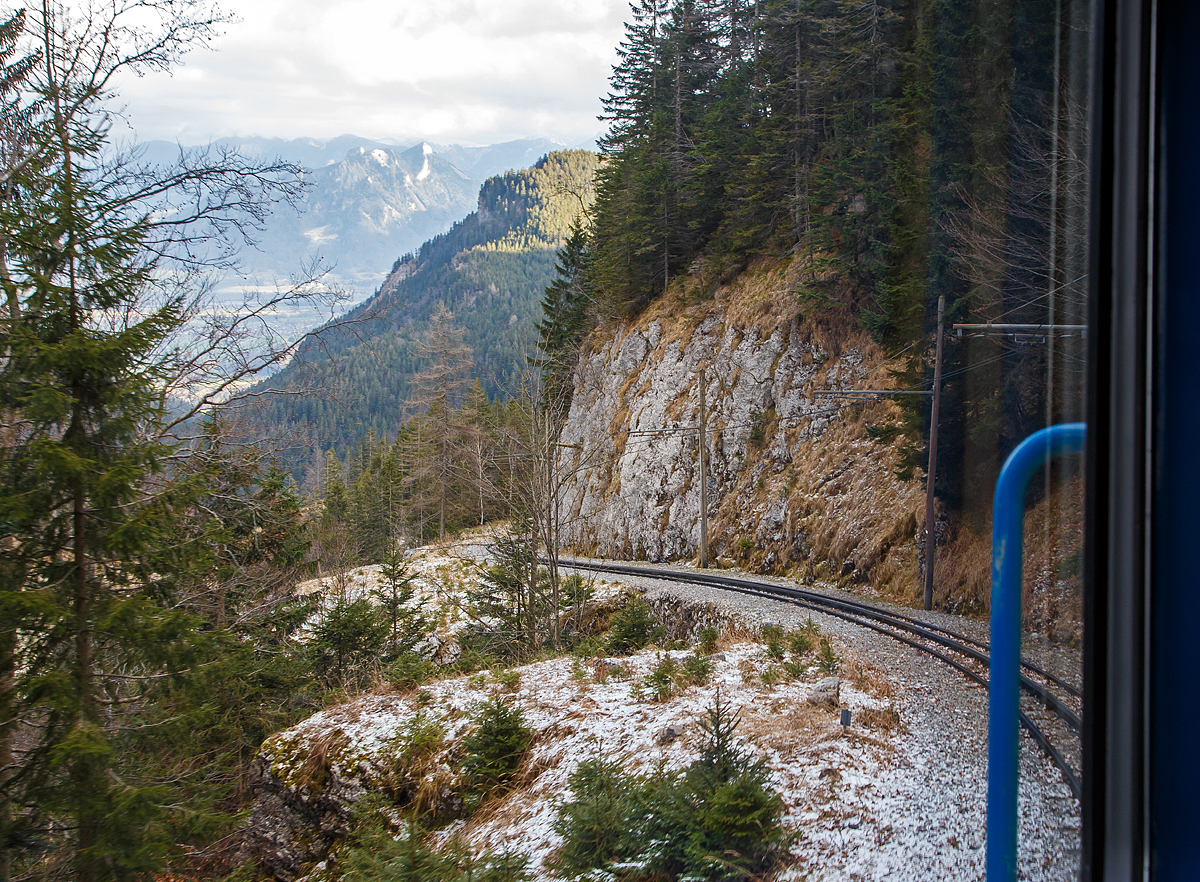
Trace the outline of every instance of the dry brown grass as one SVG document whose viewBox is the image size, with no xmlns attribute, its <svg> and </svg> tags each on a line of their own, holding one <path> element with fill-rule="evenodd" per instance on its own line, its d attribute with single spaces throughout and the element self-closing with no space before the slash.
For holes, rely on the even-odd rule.
<svg viewBox="0 0 1200 882">
<path fill-rule="evenodd" d="M 872 731 L 889 732 L 901 730 L 903 726 L 900 714 L 894 705 L 889 705 L 885 708 L 869 708 L 859 711 L 851 722 Z"/>
<path fill-rule="evenodd" d="M 810 749 L 814 743 L 834 737 L 842 733 L 836 717 L 831 711 L 803 703 L 788 706 L 783 713 L 772 712 L 769 707 L 762 710 L 743 709 L 741 722 L 737 730 L 738 736 L 761 749 L 776 750 L 782 759 L 793 759 Z"/>
<path fill-rule="evenodd" d="M 349 747 L 349 740 L 342 730 L 334 728 L 317 732 L 302 743 L 304 754 L 290 783 L 315 794 L 322 790 L 328 780 L 331 764 Z"/>
<path fill-rule="evenodd" d="M 744 658 L 739 661 L 738 668 L 742 683 L 746 685 L 752 685 L 758 681 L 758 666 L 754 659 L 750 658 Z"/>
<path fill-rule="evenodd" d="M 735 645 L 749 641 L 757 641 L 761 639 L 760 629 L 740 618 L 731 618 L 722 625 L 717 645 L 720 650 L 725 650 Z"/>
<path fill-rule="evenodd" d="M 1079 647 L 1082 639 L 1082 583 L 1081 560 L 1084 520 L 1083 482 L 1076 476 L 1052 485 L 1051 493 L 1026 512 L 1023 564 L 1023 628 L 1065 645 Z M 938 547 L 935 563 L 935 604 L 940 608 L 969 615 L 985 616 L 990 609 L 991 577 L 991 519 L 978 526 L 959 522 L 946 543 Z"/>
<path fill-rule="evenodd" d="M 991 540 L 989 523 L 985 534 L 964 523 L 960 523 L 952 532 L 950 539 L 936 549 L 934 570 L 935 576 L 934 602 L 937 607 L 966 615 L 983 615 L 989 608 L 991 573 Z M 923 585 L 918 585 L 909 600 L 915 603 L 923 590 Z"/>
</svg>

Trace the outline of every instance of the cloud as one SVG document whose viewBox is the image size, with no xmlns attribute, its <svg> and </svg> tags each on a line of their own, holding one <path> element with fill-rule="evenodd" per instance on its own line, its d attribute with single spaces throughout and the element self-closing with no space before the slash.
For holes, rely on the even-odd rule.
<svg viewBox="0 0 1200 882">
<path fill-rule="evenodd" d="M 387 0 L 238 0 L 221 4 L 242 19 L 213 44 L 215 51 L 194 51 L 173 75 L 153 75 L 123 82 L 119 89 L 138 137 L 198 142 L 231 135 L 330 137 L 350 132 L 367 137 L 482 142 L 536 135 L 583 141 L 601 129 L 597 118 L 628 10 L 627 0 L 443 0 L 439 3 Z"/>
</svg>

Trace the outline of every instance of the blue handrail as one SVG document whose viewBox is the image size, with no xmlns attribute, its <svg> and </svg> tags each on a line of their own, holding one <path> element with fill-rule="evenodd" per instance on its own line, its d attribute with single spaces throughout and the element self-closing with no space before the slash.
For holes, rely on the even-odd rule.
<svg viewBox="0 0 1200 882">
<path fill-rule="evenodd" d="M 1029 436 L 1012 451 L 1001 470 L 995 489 L 993 516 L 991 620 L 989 696 L 987 842 L 986 866 L 988 882 L 1015 882 L 1017 875 L 1017 846 L 1020 671 L 1024 498 L 1028 483 L 1038 469 L 1056 457 L 1083 452 L 1086 438 L 1086 423 L 1052 425 Z"/>
</svg>

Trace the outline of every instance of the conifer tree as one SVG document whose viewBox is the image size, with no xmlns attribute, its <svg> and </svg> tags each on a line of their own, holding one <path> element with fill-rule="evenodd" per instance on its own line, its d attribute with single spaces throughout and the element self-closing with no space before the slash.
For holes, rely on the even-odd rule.
<svg viewBox="0 0 1200 882">
<path fill-rule="evenodd" d="M 140 167 L 112 160 L 107 109 L 112 83 L 121 72 L 167 68 L 190 43 L 208 39 L 219 20 L 198 2 L 132 0 L 79 11 L 48 3 L 29 13 L 30 31 L 42 54 L 27 76 L 39 102 L 20 161 L 4 169 L 9 198 L 0 201 L 2 283 L 8 308 L 0 319 L 0 410 L 10 434 L 0 451 L 0 514 L 5 546 L 0 602 L 3 641 L 16 647 L 14 703 L 4 721 L 23 727 L 26 741 L 0 785 L 28 835 L 4 837 L 5 867 L 14 847 L 35 832 L 49 837 L 60 871 L 82 880 L 142 877 L 160 867 L 177 834 L 203 813 L 182 796 L 178 778 L 162 776 L 134 749 L 154 720 L 156 686 L 183 677 L 204 643 L 198 621 L 178 607 L 183 583 L 213 564 L 209 545 L 183 526 L 203 494 L 208 469 L 175 469 L 183 451 L 175 430 L 245 376 L 282 356 L 282 352 L 237 350 L 242 316 L 197 323 L 183 336 L 184 324 L 200 315 L 204 288 L 197 273 L 226 262 L 233 247 L 226 235 L 265 216 L 273 200 L 298 193 L 286 166 L 257 166 L 224 154 L 212 163 L 192 154 L 181 171 Z M 198 392 L 181 413 L 167 410 L 173 395 L 189 387 Z M 213 360 L 218 349 L 232 360 Z"/>
<path fill-rule="evenodd" d="M 472 355 L 470 347 L 463 342 L 463 329 L 454 322 L 454 314 L 441 303 L 430 319 L 430 326 L 419 345 L 426 364 L 413 380 L 418 396 L 414 403 L 425 410 L 426 441 L 431 459 L 429 466 L 437 496 L 438 536 L 445 538 L 448 516 L 453 517 L 455 481 L 459 460 L 461 428 L 454 419 L 461 396 L 469 386 L 469 371 Z"/>
<path fill-rule="evenodd" d="M 547 288 L 542 303 L 542 320 L 537 324 L 539 356 L 531 359 L 531 363 L 543 372 L 542 393 L 545 406 L 552 401 L 562 401 L 560 409 L 564 415 L 570 404 L 574 371 L 579 353 L 579 346 L 589 327 L 589 310 L 591 299 L 585 276 L 588 253 L 588 232 L 580 218 L 573 227 L 570 236 L 559 251 L 555 268 L 556 276 Z"/>
<path fill-rule="evenodd" d="M 374 592 L 390 620 L 390 656 L 394 658 L 412 653 L 432 629 L 423 612 L 424 600 L 412 605 L 416 594 L 414 575 L 409 572 L 404 556 L 398 546 L 393 546 L 381 565 L 381 586 Z"/>
<path fill-rule="evenodd" d="M 36 53 L 17 57 L 17 44 L 25 25 L 24 10 L 18 10 L 0 24 L 0 203 L 8 203 L 15 194 L 15 182 L 11 178 L 28 159 L 30 125 L 38 109 L 38 102 L 23 102 L 23 87 L 38 59 Z M 8 841 L 12 820 L 11 789 L 8 784 L 14 766 L 11 740 L 15 729 L 14 711 L 16 664 L 16 633 L 11 627 L 0 626 L 0 843 Z M 0 225 L 0 280 L 4 287 L 5 311 L 11 320 L 20 314 L 20 302 L 8 272 L 7 235 Z M 11 448 L 16 440 L 13 421 L 0 409 L 0 448 Z M 8 882 L 10 867 L 9 850 L 0 846 L 0 882 Z M 5 533 L 0 533 L 0 552 L 8 553 L 12 540 Z M 0 577 L 5 583 L 0 590 L 8 591 L 14 582 L 11 573 L 0 573 Z M 7 358 L 7 346 L 0 348 L 0 359 Z"/>
</svg>

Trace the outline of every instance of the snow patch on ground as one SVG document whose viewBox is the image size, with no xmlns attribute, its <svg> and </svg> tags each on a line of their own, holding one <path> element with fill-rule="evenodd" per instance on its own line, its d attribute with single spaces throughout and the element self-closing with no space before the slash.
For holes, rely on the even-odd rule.
<svg viewBox="0 0 1200 882">
<path fill-rule="evenodd" d="M 407 728 L 419 710 L 438 722 L 451 744 L 469 734 L 477 707 L 493 694 L 508 692 L 536 734 L 517 789 L 435 834 L 443 843 L 456 836 L 477 848 L 528 854 L 534 879 L 550 878 L 546 862 L 561 842 L 552 825 L 559 805 L 569 797 L 567 779 L 581 761 L 598 755 L 616 758 L 631 772 L 670 773 L 684 768 L 697 757 L 704 738 L 698 722 L 717 696 L 741 713 L 739 735 L 749 751 L 763 759 L 785 804 L 783 823 L 791 836 L 788 861 L 773 877 L 778 880 L 875 880 L 984 879 L 986 833 L 986 693 L 930 658 L 846 623 L 777 603 L 694 588 L 696 604 L 726 598 L 719 606 L 733 616 L 707 685 L 690 687 L 666 701 L 657 701 L 642 681 L 666 653 L 679 662 L 693 651 L 648 649 L 625 659 L 553 659 L 518 668 L 519 682 L 487 672 L 429 683 L 414 695 L 369 695 L 322 712 L 270 740 L 264 748 L 276 779 L 290 782 L 313 744 L 338 742 L 330 757 L 342 776 L 366 783 L 395 761 Z M 1024 736 L 1021 743 L 1020 870 L 1023 880 L 1071 880 L 1078 874 L 1079 807 L 1057 772 Z M 465 622 L 464 595 L 488 557 L 492 535 L 481 531 L 459 542 L 415 550 L 408 558 L 419 592 L 439 614 L 439 632 L 448 639 Z M 821 675 L 811 669 L 802 680 L 786 676 L 757 640 L 758 622 L 773 621 L 793 630 L 814 617 L 842 659 L 839 708 L 813 706 L 806 699 Z M 363 567 L 340 576 L 313 580 L 300 587 L 305 592 L 365 594 L 379 584 L 379 567 Z M 602 581 L 596 593 L 609 597 L 631 587 Z M 838 721 L 841 707 L 851 710 L 851 725 L 844 730 Z M 672 741 L 658 737 L 668 725 L 683 733 Z M 461 770 L 443 765 L 438 773 L 455 781 Z M 646 583 L 635 590 L 682 591 L 680 586 L 657 589 Z"/>
<path fill-rule="evenodd" d="M 435 621 L 435 634 L 440 643 L 449 641 L 468 624 L 468 590 L 476 584 L 487 565 L 494 534 L 492 530 L 484 528 L 442 543 L 410 549 L 405 556 L 406 571 L 413 576 L 414 598 L 412 605 L 423 602 L 425 610 Z M 385 589 L 380 565 L 369 565 L 308 580 L 297 585 L 296 592 L 302 596 L 321 594 L 323 608 L 343 598 L 350 602 L 364 597 L 378 603 L 378 593 Z M 613 599 L 626 589 L 619 583 L 601 580 L 593 580 L 593 597 L 601 602 Z"/>
<path fill-rule="evenodd" d="M 567 779 L 582 760 L 603 755 L 617 759 L 630 772 L 664 774 L 682 770 L 698 756 L 704 736 L 698 724 L 720 691 L 721 700 L 741 714 L 739 734 L 750 753 L 765 759 L 773 784 L 786 800 L 784 824 L 797 834 L 791 860 L 808 871 L 838 868 L 863 843 L 889 840 L 877 832 L 888 819 L 877 807 L 881 779 L 902 752 L 902 727 L 880 722 L 891 708 L 886 682 L 867 676 L 841 684 L 841 706 L 850 709 L 855 722 L 846 730 L 839 724 L 839 709 L 813 706 L 806 699 L 818 676 L 766 685 L 762 673 L 777 668 L 757 641 L 734 642 L 713 658 L 710 682 L 659 702 L 641 682 L 667 653 L 680 663 L 690 651 L 645 650 L 627 658 L 587 661 L 559 658 L 519 668 L 520 682 L 510 696 L 536 734 L 524 767 L 527 783 L 471 818 L 453 823 L 436 834 L 442 843 L 456 836 L 477 848 L 520 851 L 528 856 L 535 879 L 549 876 L 545 863 L 562 841 L 552 828 L 557 808 L 569 795 Z M 418 696 L 370 696 L 324 711 L 276 738 L 277 745 L 325 742 L 333 731 L 343 746 L 334 760 L 342 777 L 356 777 L 356 770 L 384 767 L 420 705 L 429 719 L 437 719 L 451 742 L 468 734 L 478 705 L 506 687 L 486 673 L 426 684 Z M 271 765 L 276 777 L 287 781 L 292 773 L 278 761 Z M 890 844 L 898 862 L 907 851 L 906 844 L 893 838 Z M 683 734 L 664 744 L 659 734 L 670 725 Z M 866 861 L 879 865 L 877 854 Z"/>
</svg>

